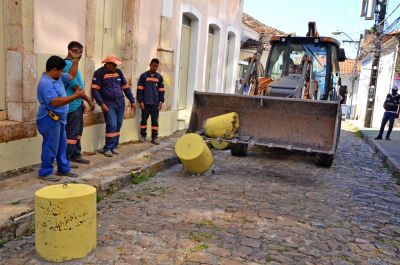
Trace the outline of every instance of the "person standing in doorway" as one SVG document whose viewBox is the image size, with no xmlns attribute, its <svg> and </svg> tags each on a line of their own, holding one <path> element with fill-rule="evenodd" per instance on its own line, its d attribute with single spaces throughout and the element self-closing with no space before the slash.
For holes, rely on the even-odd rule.
<svg viewBox="0 0 400 265">
<path fill-rule="evenodd" d="M 67 96 L 65 86 L 69 82 L 75 78 L 78 68 L 78 60 L 74 60 L 69 73 L 62 73 L 66 63 L 62 58 L 57 56 L 51 56 L 46 63 L 46 72 L 42 74 L 37 87 L 37 94 L 39 105 L 37 116 L 37 128 L 43 139 L 41 157 L 41 165 L 38 174 L 41 179 L 49 181 L 60 181 L 59 177 L 53 175 L 53 163 L 56 158 L 58 169 L 56 175 L 60 176 L 77 177 L 77 174 L 70 172 L 70 166 L 66 157 L 66 151 L 67 145 L 66 138 L 65 125 L 67 121 L 68 108 L 68 104 L 73 101 L 84 96 L 84 91 L 77 87 L 72 95 Z"/>
<path fill-rule="evenodd" d="M 158 124 L 159 112 L 161 109 L 164 102 L 165 89 L 164 84 L 163 78 L 157 71 L 159 64 L 159 60 L 155 58 L 150 61 L 150 69 L 141 75 L 139 79 L 137 90 L 137 97 L 140 107 L 142 111 L 140 127 L 140 142 L 145 142 L 147 135 L 147 121 L 149 116 L 151 116 L 151 126 L 152 132 L 151 136 L 152 138 L 151 142 L 156 145 L 159 145 L 158 136 L 159 125 Z"/>
<path fill-rule="evenodd" d="M 81 154 L 81 139 L 83 131 L 83 115 L 86 108 L 83 100 L 85 100 L 88 104 L 91 110 L 94 110 L 95 106 L 91 99 L 85 94 L 82 101 L 81 97 L 69 103 L 69 107 L 66 127 L 67 147 L 67 159 L 71 162 L 86 164 L 90 164 L 89 160 L 83 158 Z M 71 41 L 68 46 L 68 54 L 66 60 L 65 58 L 66 65 L 63 72 L 69 72 L 72 66 L 73 60 L 80 60 L 82 56 L 83 50 L 83 45 L 75 41 Z M 83 90 L 84 90 L 84 85 L 82 77 L 79 69 L 76 76 L 66 87 L 67 96 L 73 95 L 77 86 Z M 71 167 L 77 167 L 76 165 L 70 164 Z"/>
<path fill-rule="evenodd" d="M 389 127 L 386 136 L 386 140 L 390 140 L 390 135 L 392 131 L 394 124 L 395 119 L 399 116 L 399 112 L 400 96 L 398 93 L 398 87 L 393 85 L 392 89 L 392 93 L 387 95 L 386 99 L 383 106 L 385 110 L 382 120 L 380 129 L 379 133 L 377 137 L 374 138 L 377 140 L 382 140 L 382 138 L 385 126 L 386 126 L 387 122 L 389 122 Z"/>
<path fill-rule="evenodd" d="M 125 101 L 124 94 L 129 100 L 132 111 L 136 109 L 134 97 L 131 91 L 131 89 L 122 72 L 118 67 L 122 62 L 116 55 L 111 54 L 106 56 L 107 57 L 101 61 L 105 65 L 94 72 L 92 83 L 92 89 L 95 100 L 102 110 L 106 124 L 105 145 L 101 152 L 108 157 L 119 154 L 117 149 L 119 142 L 120 132 L 123 122 L 125 107 Z"/>
</svg>

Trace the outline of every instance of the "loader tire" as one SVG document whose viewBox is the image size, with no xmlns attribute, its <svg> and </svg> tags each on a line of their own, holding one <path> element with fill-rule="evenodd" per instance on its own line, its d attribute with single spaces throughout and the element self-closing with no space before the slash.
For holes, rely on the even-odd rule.
<svg viewBox="0 0 400 265">
<path fill-rule="evenodd" d="M 231 154 L 234 156 L 246 156 L 247 154 L 248 145 L 247 144 L 239 143 L 231 143 Z"/>
<path fill-rule="evenodd" d="M 325 167 L 327 168 L 331 167 L 332 164 L 334 159 L 334 155 L 324 154 L 317 154 L 315 158 L 315 162 L 317 166 Z"/>
</svg>

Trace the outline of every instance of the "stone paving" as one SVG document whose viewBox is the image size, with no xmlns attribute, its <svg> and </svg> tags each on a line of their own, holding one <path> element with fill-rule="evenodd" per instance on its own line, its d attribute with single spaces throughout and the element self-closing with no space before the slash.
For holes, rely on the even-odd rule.
<svg viewBox="0 0 400 265">
<path fill-rule="evenodd" d="M 400 264 L 400 188 L 389 171 L 362 141 L 351 133 L 342 131 L 338 155 L 331 169 L 319 168 L 314 165 L 312 159 L 301 154 L 258 148 L 251 148 L 247 157 L 231 157 L 229 151 L 216 151 L 214 172 L 205 176 L 194 176 L 184 172 L 180 165 L 158 174 L 146 182 L 126 188 L 109 196 L 98 205 L 98 246 L 96 251 L 83 260 L 69 262 L 65 264 L 184 264 L 188 265 L 205 264 L 238 265 L 276 264 Z M 0 264 L 48 264 L 35 255 L 33 235 L 12 241 L 0 248 Z"/>
</svg>

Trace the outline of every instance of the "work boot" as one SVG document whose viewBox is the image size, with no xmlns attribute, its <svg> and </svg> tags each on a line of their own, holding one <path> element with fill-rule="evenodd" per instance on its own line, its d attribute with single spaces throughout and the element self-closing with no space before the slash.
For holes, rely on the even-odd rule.
<svg viewBox="0 0 400 265">
<path fill-rule="evenodd" d="M 113 153 L 109 150 L 105 151 L 104 150 L 104 155 L 107 157 L 113 157 Z"/>
<path fill-rule="evenodd" d="M 50 176 L 38 176 L 39 179 L 51 182 L 57 182 L 61 180 L 62 179 L 58 177 L 53 175 L 48 175 Z"/>
<path fill-rule="evenodd" d="M 139 142 L 143 143 L 146 142 L 146 137 L 144 136 L 140 136 Z"/>
<path fill-rule="evenodd" d="M 118 155 L 119 153 L 119 151 L 115 148 L 111 150 L 112 154 Z"/>
<path fill-rule="evenodd" d="M 58 172 L 55 174 L 59 176 L 64 176 L 72 178 L 77 178 L 78 176 L 78 174 L 71 172 L 64 173 Z"/>
<path fill-rule="evenodd" d="M 72 162 L 84 164 L 90 164 L 90 160 L 88 160 L 81 157 L 83 156 L 79 156 L 75 158 L 72 158 L 71 160 Z"/>
<path fill-rule="evenodd" d="M 377 140 L 382 140 L 382 137 L 380 136 L 378 136 L 373 139 Z"/>
<path fill-rule="evenodd" d="M 152 139 L 151 143 L 155 145 L 159 145 L 160 143 L 158 139 L 157 138 L 153 138 L 155 139 Z"/>
</svg>

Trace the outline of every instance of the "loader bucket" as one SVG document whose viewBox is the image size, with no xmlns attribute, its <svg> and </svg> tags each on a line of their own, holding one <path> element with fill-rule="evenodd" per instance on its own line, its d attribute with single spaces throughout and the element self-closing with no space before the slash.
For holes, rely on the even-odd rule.
<svg viewBox="0 0 400 265">
<path fill-rule="evenodd" d="M 333 154 L 335 153 L 339 135 L 341 118 L 340 113 L 340 103 L 335 101 L 320 101 L 259 96 L 246 96 L 226 94 L 195 92 L 193 105 L 188 130 L 190 132 L 198 132 L 202 130 L 203 122 L 208 118 L 231 112 L 237 112 L 240 120 L 240 124 L 238 134 L 235 141 L 277 148 L 283 148 L 291 150 L 299 150 L 312 153 Z"/>
</svg>

